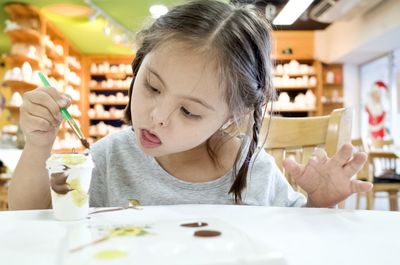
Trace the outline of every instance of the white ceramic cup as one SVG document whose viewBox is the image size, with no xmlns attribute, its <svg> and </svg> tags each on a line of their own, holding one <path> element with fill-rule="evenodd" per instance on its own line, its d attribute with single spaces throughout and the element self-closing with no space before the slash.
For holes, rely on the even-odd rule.
<svg viewBox="0 0 400 265">
<path fill-rule="evenodd" d="M 51 195 L 53 210 L 53 212 L 55 219 L 68 221 L 85 219 L 88 215 L 89 211 L 89 190 L 94 164 L 90 155 L 88 154 L 53 154 L 46 162 L 46 166 L 49 173 L 49 178 L 51 178 L 53 173 L 64 173 L 67 177 L 67 183 L 71 190 L 65 194 L 57 194 L 51 187 Z"/>
</svg>

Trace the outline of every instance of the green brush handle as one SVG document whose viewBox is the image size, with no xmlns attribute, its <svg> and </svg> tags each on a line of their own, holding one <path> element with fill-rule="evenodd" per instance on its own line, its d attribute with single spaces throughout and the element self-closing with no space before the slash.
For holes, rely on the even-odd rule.
<svg viewBox="0 0 400 265">
<path fill-rule="evenodd" d="M 72 117 L 69 112 L 68 112 L 66 108 L 62 107 L 64 108 L 60 108 L 60 111 L 63 118 L 67 120 L 71 120 L 72 118 Z M 38 74 L 44 86 L 48 87 L 52 87 L 51 86 L 46 77 L 40 72 Z"/>
</svg>

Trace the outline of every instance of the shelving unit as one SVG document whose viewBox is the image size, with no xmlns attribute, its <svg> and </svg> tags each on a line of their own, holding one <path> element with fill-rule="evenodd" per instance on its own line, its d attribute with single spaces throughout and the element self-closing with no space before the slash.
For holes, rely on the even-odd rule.
<svg viewBox="0 0 400 265">
<path fill-rule="evenodd" d="M 10 87 L 13 93 L 17 92 L 22 94 L 41 85 L 37 76 L 37 71 L 43 72 L 49 76 L 51 85 L 55 87 L 61 92 L 68 93 L 72 88 L 68 88 L 70 71 L 75 71 L 76 78 L 82 80 L 82 71 L 78 69 L 68 67 L 67 60 L 68 56 L 75 56 L 78 63 L 80 61 L 79 54 L 73 46 L 53 24 L 46 20 L 36 8 L 28 4 L 15 3 L 11 3 L 4 6 L 4 9 L 14 23 L 18 24 L 20 28 L 10 29 L 5 34 L 10 38 L 12 45 L 11 53 L 6 58 L 7 67 L 10 69 L 21 69 L 3 82 L 4 86 Z M 10 105 L 6 107 L 13 113 L 14 123 L 18 123 L 19 107 Z M 68 127 L 63 123 L 59 133 L 58 138 L 63 139 L 68 131 Z M 81 93 L 83 89 L 82 84 L 74 84 L 75 93 Z M 73 104 L 79 104 L 74 110 L 81 110 L 81 100 L 73 100 Z M 27 67 L 26 62 L 32 70 L 31 78 L 27 77 L 26 71 Z M 80 122 L 82 122 L 82 117 L 76 113 L 70 113 Z M 34 57 L 28 54 L 34 50 Z M 26 67 L 24 72 L 23 67 L 24 63 Z M 54 46 L 48 45 L 50 42 Z"/>
<path fill-rule="evenodd" d="M 90 141 L 94 142 L 108 134 L 108 129 L 117 130 L 123 126 L 123 119 L 122 111 L 128 102 L 128 94 L 130 82 L 132 75 L 131 67 L 130 66 L 134 56 L 84 56 L 84 66 L 87 70 L 85 79 L 85 83 L 88 84 L 88 94 L 89 98 L 83 112 L 85 114 L 91 112 L 95 112 L 96 107 L 106 111 L 114 109 L 122 115 L 117 116 L 105 116 L 98 114 L 87 116 L 88 125 L 85 129 L 85 133 L 91 137 Z M 124 99 L 116 99 L 117 95 L 121 96 L 122 92 Z M 114 97 L 111 101 L 109 97 Z M 94 97 L 97 99 L 89 99 Z M 99 129 L 102 133 L 98 133 Z"/>
<path fill-rule="evenodd" d="M 307 59 L 297 59 L 286 56 L 282 59 L 275 59 L 275 67 L 273 72 L 274 80 L 274 86 L 277 91 L 278 99 L 273 106 L 273 114 L 289 117 L 298 117 L 315 116 L 320 113 L 319 104 L 320 87 L 318 86 L 321 82 L 318 75 L 319 65 L 318 61 Z M 314 95 L 314 103 L 310 102 L 310 95 L 307 101 L 305 101 L 307 90 Z M 295 98 L 300 95 L 303 99 L 297 99 L 298 102 L 295 103 Z M 291 102 L 283 101 L 283 99 L 289 97 L 290 101 Z M 284 92 L 283 98 L 278 97 Z"/>
<path fill-rule="evenodd" d="M 325 115 L 330 113 L 334 109 L 343 107 L 343 68 L 341 64 L 322 64 L 322 81 L 323 79 L 322 88 L 322 95 L 321 99 L 322 109 L 322 114 Z"/>
</svg>

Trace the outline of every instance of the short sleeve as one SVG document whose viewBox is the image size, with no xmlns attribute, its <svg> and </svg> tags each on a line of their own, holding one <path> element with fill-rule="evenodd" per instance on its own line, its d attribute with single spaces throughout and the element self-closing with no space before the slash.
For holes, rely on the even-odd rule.
<svg viewBox="0 0 400 265">
<path fill-rule="evenodd" d="M 108 207 L 107 176 L 107 161 L 106 157 L 107 149 L 107 141 L 102 139 L 94 144 L 91 148 L 91 153 L 95 166 L 92 172 L 92 176 L 91 183 L 89 191 L 90 205 L 92 207 Z"/>
</svg>

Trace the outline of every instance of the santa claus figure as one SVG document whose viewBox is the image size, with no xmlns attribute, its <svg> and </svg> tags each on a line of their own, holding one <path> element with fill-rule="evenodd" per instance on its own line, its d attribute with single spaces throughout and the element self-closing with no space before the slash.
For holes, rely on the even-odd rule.
<svg viewBox="0 0 400 265">
<path fill-rule="evenodd" d="M 383 81 L 376 81 L 373 86 L 368 96 L 368 100 L 366 105 L 365 110 L 368 116 L 368 120 L 369 134 L 372 139 L 380 139 L 384 138 L 385 134 L 385 120 L 387 115 L 386 104 L 386 100 L 385 99 L 388 93 L 388 88 Z"/>
</svg>

